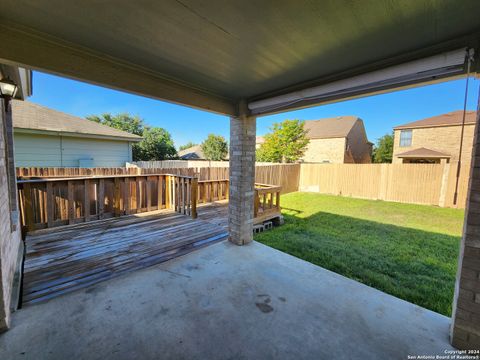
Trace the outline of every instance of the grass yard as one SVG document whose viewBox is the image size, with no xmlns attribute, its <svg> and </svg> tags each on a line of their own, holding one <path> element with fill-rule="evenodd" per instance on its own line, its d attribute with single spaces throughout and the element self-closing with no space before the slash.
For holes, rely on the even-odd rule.
<svg viewBox="0 0 480 360">
<path fill-rule="evenodd" d="M 255 235 L 255 240 L 403 299 L 450 317 L 457 266 L 457 260 L 463 222 L 463 210 L 359 199 L 310 193 L 297 192 L 282 196 L 282 211 L 285 217 L 285 225 L 269 231 Z"/>
</svg>

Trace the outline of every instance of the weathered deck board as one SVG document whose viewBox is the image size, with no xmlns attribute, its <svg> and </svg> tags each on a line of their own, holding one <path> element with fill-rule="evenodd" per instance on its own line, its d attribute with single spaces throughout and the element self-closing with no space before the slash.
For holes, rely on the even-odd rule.
<svg viewBox="0 0 480 360">
<path fill-rule="evenodd" d="M 189 252 L 195 249 L 227 238 L 227 217 L 228 211 L 226 201 L 200 206 L 198 210 L 198 218 L 194 220 L 188 216 L 179 214 L 171 210 L 161 210 L 140 215 L 134 215 L 36 231 L 28 234 L 26 240 L 26 255 L 24 267 L 23 304 L 28 304 L 46 300 L 108 279 L 121 274 L 154 265 Z"/>
</svg>

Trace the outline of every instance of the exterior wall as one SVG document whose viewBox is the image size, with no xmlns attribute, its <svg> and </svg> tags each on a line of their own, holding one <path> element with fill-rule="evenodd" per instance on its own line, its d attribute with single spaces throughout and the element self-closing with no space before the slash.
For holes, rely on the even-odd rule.
<svg viewBox="0 0 480 360">
<path fill-rule="evenodd" d="M 347 151 L 350 152 L 354 163 L 371 163 L 372 149 L 372 145 L 368 141 L 362 121 L 357 121 L 347 136 Z"/>
<path fill-rule="evenodd" d="M 126 141 L 121 141 L 60 136 L 21 133 L 15 132 L 15 165 L 18 167 L 79 167 L 79 160 L 94 159 L 86 167 L 124 167 L 125 163 L 132 161 L 132 155 L 131 144 Z"/>
<path fill-rule="evenodd" d="M 479 219 L 480 209 L 480 126 L 477 125 L 474 149 L 475 152 L 471 167 L 469 189 L 465 218 L 464 231 L 460 249 L 459 259 L 453 306 L 453 321 L 452 326 L 451 339 L 453 346 L 462 349 L 480 349 L 480 223 Z"/>
<path fill-rule="evenodd" d="M 395 130 L 394 135 L 394 140 L 393 163 L 402 163 L 402 159 L 397 157 L 398 154 L 418 148 L 423 147 L 442 152 L 451 155 L 450 162 L 458 161 L 458 156 L 461 131 L 461 126 L 446 126 L 444 127 L 440 127 L 420 128 L 412 129 L 412 144 L 408 147 L 400 147 L 400 130 Z M 462 163 L 469 164 L 471 160 L 474 134 L 474 124 L 469 124 L 465 126 L 463 149 L 462 156 Z"/>
<path fill-rule="evenodd" d="M 304 162 L 311 163 L 322 163 L 326 162 L 333 163 L 345 163 L 345 158 L 346 138 L 330 138 L 328 139 L 311 139 L 306 151 L 302 159 Z"/>
<path fill-rule="evenodd" d="M 19 218 L 11 215 L 12 206 L 16 207 L 16 190 L 14 167 L 9 165 L 7 152 L 8 146 L 12 147 L 12 140 L 13 136 L 12 132 L 10 119 L 7 120 L 2 100 L 0 107 L 0 123 L 1 127 L 0 136 L 0 276 L 1 280 L 0 293 L 0 332 L 9 327 L 10 315 L 11 302 L 15 272 L 18 267 L 18 261 L 21 242 Z M 13 196 L 9 187 L 9 183 L 14 185 Z"/>
</svg>

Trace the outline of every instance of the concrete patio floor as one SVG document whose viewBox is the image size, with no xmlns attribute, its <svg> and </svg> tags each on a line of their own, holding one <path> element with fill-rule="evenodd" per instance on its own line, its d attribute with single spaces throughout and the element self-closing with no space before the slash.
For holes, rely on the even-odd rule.
<svg viewBox="0 0 480 360">
<path fill-rule="evenodd" d="M 131 273 L 43 303 L 28 306 L 14 314 L 12 330 L 0 335 L 0 359 L 271 359 L 406 359 L 407 355 L 444 354 L 445 349 L 453 349 L 448 341 L 450 319 L 255 242 L 247 246 L 239 247 L 224 241 L 156 266 Z"/>
</svg>

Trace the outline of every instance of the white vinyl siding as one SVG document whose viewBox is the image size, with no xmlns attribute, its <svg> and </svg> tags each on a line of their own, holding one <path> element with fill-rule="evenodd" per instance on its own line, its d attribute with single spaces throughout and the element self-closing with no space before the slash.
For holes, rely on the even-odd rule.
<svg viewBox="0 0 480 360">
<path fill-rule="evenodd" d="M 82 138 L 33 134 L 14 133 L 15 165 L 18 167 L 79 167 L 80 160 L 93 160 L 85 162 L 93 165 L 91 167 L 124 167 L 126 162 L 132 161 L 131 154 L 131 147 L 128 141 L 119 141 L 111 140 Z"/>
</svg>

